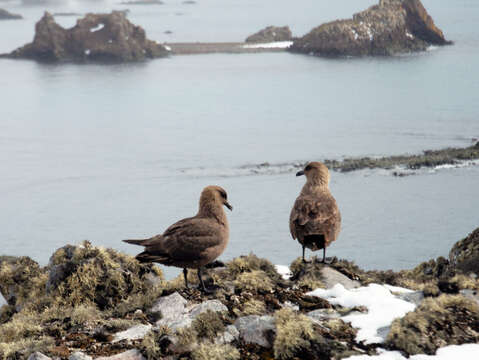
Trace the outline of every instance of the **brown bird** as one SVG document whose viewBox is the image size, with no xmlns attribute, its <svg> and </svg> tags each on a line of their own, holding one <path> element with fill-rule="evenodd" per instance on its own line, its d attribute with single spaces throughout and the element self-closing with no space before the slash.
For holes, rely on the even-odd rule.
<svg viewBox="0 0 479 360">
<path fill-rule="evenodd" d="M 198 213 L 192 217 L 181 220 L 167 228 L 164 233 L 148 239 L 136 240 L 122 240 L 127 243 L 145 246 L 145 250 L 135 257 L 141 262 L 156 262 L 165 265 L 183 268 L 185 285 L 188 289 L 187 274 L 187 268 L 197 269 L 198 275 L 202 290 L 206 291 L 201 275 L 201 267 L 213 262 L 225 250 L 229 237 L 229 226 L 223 205 L 232 211 L 232 206 L 228 203 L 226 190 L 218 186 L 206 186 L 200 196 Z"/>
<path fill-rule="evenodd" d="M 329 189 L 330 174 L 328 169 L 322 162 L 310 162 L 303 170 L 298 172 L 296 176 L 306 175 L 306 182 L 295 202 L 290 215 L 290 231 L 293 239 L 297 239 L 302 246 L 302 254 L 303 262 L 305 262 L 305 247 L 315 251 L 323 248 L 323 258 L 322 262 L 325 262 L 326 248 L 338 237 L 341 226 L 341 216 L 336 202 Z"/>
</svg>

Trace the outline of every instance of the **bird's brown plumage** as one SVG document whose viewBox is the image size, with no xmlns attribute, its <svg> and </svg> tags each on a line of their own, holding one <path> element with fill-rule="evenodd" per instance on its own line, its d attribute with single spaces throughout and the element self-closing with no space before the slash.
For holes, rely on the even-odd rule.
<svg viewBox="0 0 479 360">
<path fill-rule="evenodd" d="M 341 216 L 336 202 L 329 189 L 329 183 L 330 175 L 328 169 L 323 163 L 317 162 L 311 162 L 305 167 L 303 171 L 298 172 L 297 176 L 302 175 L 306 175 L 307 180 L 295 202 L 291 211 L 289 224 L 292 237 L 297 240 L 302 245 L 314 251 L 325 248 L 338 237 L 341 227 Z"/>
<path fill-rule="evenodd" d="M 164 233 L 145 240 L 123 240 L 128 243 L 145 246 L 145 250 L 135 257 L 141 262 L 157 262 L 166 265 L 184 268 L 199 268 L 215 260 L 225 250 L 229 237 L 229 226 L 223 206 L 227 206 L 231 210 L 232 208 L 227 201 L 227 196 L 225 190 L 218 186 L 209 186 L 204 188 L 201 194 L 198 213 L 192 217 L 181 220 L 168 227 Z"/>
</svg>

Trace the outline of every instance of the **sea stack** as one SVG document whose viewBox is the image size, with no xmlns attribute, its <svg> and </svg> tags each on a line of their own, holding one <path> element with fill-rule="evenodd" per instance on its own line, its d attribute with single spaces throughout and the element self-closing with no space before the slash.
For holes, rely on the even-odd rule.
<svg viewBox="0 0 479 360">
<path fill-rule="evenodd" d="M 23 58 L 53 62 L 131 62 L 167 56 L 168 52 L 165 47 L 147 38 L 144 30 L 130 22 L 123 11 L 114 11 L 109 14 L 88 14 L 83 18 L 78 20 L 74 27 L 66 29 L 56 23 L 53 16 L 47 11 L 35 27 L 35 34 L 33 42 L 15 50 L 7 56 L 11 58 Z"/>
<path fill-rule="evenodd" d="M 289 50 L 293 52 L 309 54 L 320 56 L 384 56 L 426 50 L 429 46 L 451 44 L 445 38 L 442 32 L 435 24 L 422 4 L 420 0 L 380 0 L 378 4 L 358 13 L 353 15 L 352 19 L 338 20 L 323 24 L 313 29 L 309 33 L 294 41 Z"/>
</svg>

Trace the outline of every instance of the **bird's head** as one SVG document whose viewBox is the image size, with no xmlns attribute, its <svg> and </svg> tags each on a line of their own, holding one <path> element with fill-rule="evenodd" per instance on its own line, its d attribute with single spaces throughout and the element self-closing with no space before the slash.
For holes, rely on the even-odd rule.
<svg viewBox="0 0 479 360">
<path fill-rule="evenodd" d="M 328 186 L 330 179 L 330 174 L 327 166 L 320 162 L 309 162 L 304 168 L 304 169 L 296 173 L 296 176 L 300 176 L 305 175 L 308 182 L 314 185 Z"/>
<path fill-rule="evenodd" d="M 205 207 L 209 207 L 212 205 L 226 206 L 229 210 L 233 211 L 233 207 L 228 203 L 227 198 L 227 193 L 222 187 L 218 186 L 211 185 L 204 188 L 201 194 L 200 201 L 200 209 Z"/>
</svg>

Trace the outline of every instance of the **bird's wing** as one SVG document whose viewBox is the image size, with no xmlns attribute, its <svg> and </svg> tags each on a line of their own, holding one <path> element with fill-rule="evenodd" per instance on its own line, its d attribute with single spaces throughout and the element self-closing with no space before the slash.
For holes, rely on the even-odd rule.
<svg viewBox="0 0 479 360">
<path fill-rule="evenodd" d="M 316 227 L 321 227 L 322 224 L 326 223 L 335 218 L 339 217 L 339 211 L 335 200 L 328 192 L 317 196 L 300 195 L 296 200 L 290 215 L 290 230 L 293 238 L 297 238 L 297 227 L 307 227 L 312 229 Z"/>
<path fill-rule="evenodd" d="M 177 260 L 187 260 L 193 257 L 198 257 L 201 253 L 210 248 L 220 245 L 223 239 L 221 225 L 210 219 L 205 219 L 193 217 L 181 220 L 168 228 L 162 236 L 161 243 L 158 249 L 166 254 L 171 258 Z M 151 252 L 157 250 L 153 247 L 147 247 L 146 251 Z"/>
</svg>

